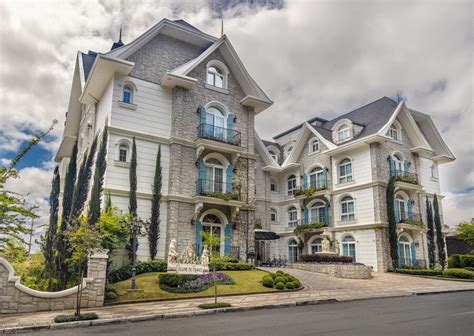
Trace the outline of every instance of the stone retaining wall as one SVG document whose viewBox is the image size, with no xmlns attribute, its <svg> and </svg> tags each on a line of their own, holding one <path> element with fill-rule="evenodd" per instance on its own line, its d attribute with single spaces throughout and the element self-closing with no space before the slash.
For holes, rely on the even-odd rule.
<svg viewBox="0 0 474 336">
<path fill-rule="evenodd" d="M 291 266 L 296 269 L 304 270 L 318 273 L 322 273 L 330 275 L 341 278 L 358 279 L 372 279 L 372 272 L 371 267 L 365 265 L 349 264 L 333 264 L 311 263 L 295 263 Z"/>
<path fill-rule="evenodd" d="M 65 290 L 57 292 L 46 292 L 34 290 L 25 286 L 20 283 L 20 277 L 14 275 L 14 270 L 7 260 L 0 256 L 0 314 L 13 313 L 19 313 L 44 311 L 70 309 L 75 308 L 78 286 Z M 88 268 L 87 277 L 83 281 L 81 306 L 85 308 L 98 307 L 103 305 L 106 278 L 106 268 L 108 256 L 106 251 L 101 251 L 93 254 L 88 261 Z"/>
</svg>

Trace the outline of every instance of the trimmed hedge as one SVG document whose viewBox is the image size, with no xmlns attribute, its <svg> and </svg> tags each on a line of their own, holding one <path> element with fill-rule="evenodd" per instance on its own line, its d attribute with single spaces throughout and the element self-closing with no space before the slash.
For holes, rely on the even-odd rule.
<svg viewBox="0 0 474 336">
<path fill-rule="evenodd" d="M 276 282 L 275 288 L 279 290 L 281 290 L 285 289 L 285 286 L 283 282 L 278 282 L 277 284 Z"/>
<path fill-rule="evenodd" d="M 474 267 L 465 267 L 463 268 L 469 271 L 474 272 Z"/>
<path fill-rule="evenodd" d="M 200 275 L 176 274 L 161 274 L 158 279 L 159 285 L 161 289 L 169 292 L 178 293 L 187 293 L 200 292 L 205 290 L 213 286 L 214 282 L 214 274 L 210 273 Z M 223 273 L 218 272 L 216 275 L 216 284 L 223 285 L 228 285 L 235 284 L 232 278 Z"/>
<path fill-rule="evenodd" d="M 78 315 L 59 315 L 54 318 L 54 322 L 56 323 L 73 322 L 77 321 L 94 320 L 99 318 L 97 314 L 93 312 L 89 312 L 91 313 L 86 313 Z"/>
<path fill-rule="evenodd" d="M 154 260 L 152 261 L 142 262 L 138 262 L 136 266 L 136 274 L 139 274 L 153 272 L 167 272 L 167 262 L 164 260 Z M 108 279 L 109 283 L 111 284 L 125 280 L 126 280 L 132 277 L 132 265 L 128 265 L 114 271 L 109 274 Z"/>
<path fill-rule="evenodd" d="M 264 277 L 262 281 L 263 286 L 271 288 L 273 288 L 274 284 L 274 283 L 271 277 Z"/>
<path fill-rule="evenodd" d="M 328 254 L 305 254 L 301 255 L 301 262 L 316 263 L 352 263 L 352 257 L 348 256 L 344 256 Z"/>
<path fill-rule="evenodd" d="M 239 271 L 250 270 L 254 269 L 254 265 L 250 263 L 241 263 L 225 262 L 227 263 L 223 263 L 216 265 L 216 270 L 221 271 L 225 270 L 234 271 Z M 210 267 L 212 268 L 212 264 Z"/>
<path fill-rule="evenodd" d="M 445 270 L 443 273 L 444 276 L 448 276 L 453 277 L 464 279 L 474 279 L 474 272 L 469 271 L 465 269 L 457 268 L 452 268 Z"/>
<path fill-rule="evenodd" d="M 280 290 L 287 289 L 293 289 L 301 287 L 300 281 L 293 276 L 282 271 L 280 269 L 275 273 L 266 274 L 262 279 L 263 286 L 271 288 L 275 288 Z"/>
<path fill-rule="evenodd" d="M 457 268 L 474 267 L 474 255 L 464 255 L 457 254 L 450 256 L 448 259 L 448 267 L 451 268 Z"/>
<path fill-rule="evenodd" d="M 398 273 L 414 275 L 418 275 L 435 276 L 441 275 L 444 273 L 440 270 L 424 269 L 409 269 L 402 268 L 400 269 L 396 269 L 395 272 Z"/>
<path fill-rule="evenodd" d="M 178 287 L 182 286 L 185 282 L 195 280 L 201 275 L 189 274 L 184 274 L 168 273 L 166 274 L 161 274 L 159 277 L 159 284 L 161 285 L 165 285 L 171 287 Z"/>
</svg>

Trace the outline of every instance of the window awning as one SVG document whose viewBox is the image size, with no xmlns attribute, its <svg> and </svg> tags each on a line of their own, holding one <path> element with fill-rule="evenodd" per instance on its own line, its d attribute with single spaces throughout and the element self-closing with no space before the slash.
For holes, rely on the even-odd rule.
<svg viewBox="0 0 474 336">
<path fill-rule="evenodd" d="M 275 232 L 264 230 L 258 229 L 256 230 L 255 231 L 255 240 L 259 241 L 264 240 L 276 240 L 280 238 Z"/>
</svg>

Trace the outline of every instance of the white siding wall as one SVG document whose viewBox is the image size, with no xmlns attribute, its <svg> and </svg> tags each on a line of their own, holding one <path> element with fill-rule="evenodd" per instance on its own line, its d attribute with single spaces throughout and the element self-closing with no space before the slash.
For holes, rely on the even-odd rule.
<svg viewBox="0 0 474 336">
<path fill-rule="evenodd" d="M 336 232 L 336 239 L 340 245 L 340 252 L 342 256 L 342 240 L 345 235 L 350 234 L 353 236 L 356 241 L 356 261 L 364 264 L 368 266 L 373 266 L 374 271 L 378 271 L 377 266 L 377 255 L 376 251 L 375 230 L 359 230 L 355 231 Z"/>
<path fill-rule="evenodd" d="M 420 157 L 420 180 L 421 184 L 428 193 L 434 193 L 439 194 L 440 192 L 440 187 L 438 179 L 433 179 L 431 176 L 431 167 L 433 163 L 432 160 L 425 158 Z"/>
<path fill-rule="evenodd" d="M 346 193 L 339 194 L 334 196 L 334 210 L 335 222 L 337 227 L 342 227 L 346 225 L 356 225 L 373 224 L 375 220 L 374 217 L 374 207 L 373 188 L 365 188 L 363 189 L 357 190 Z M 340 201 L 345 195 L 349 195 L 353 197 L 355 202 L 355 221 L 346 223 L 340 221 L 341 215 L 341 208 Z"/>
<path fill-rule="evenodd" d="M 111 80 L 103 94 L 97 106 L 97 111 L 96 116 L 95 127 L 96 133 L 102 131 L 108 118 L 110 121 L 110 118 L 112 107 L 112 100 L 114 80 Z"/>
<path fill-rule="evenodd" d="M 371 164 L 370 151 L 369 147 L 365 147 L 348 153 L 338 155 L 333 157 L 332 178 L 334 191 L 349 185 L 354 185 L 368 183 L 372 181 L 371 170 Z M 338 167 L 338 163 L 346 157 L 352 158 L 352 178 L 354 182 L 351 184 L 338 184 L 339 181 L 338 176 L 339 172 Z"/>
<path fill-rule="evenodd" d="M 146 193 L 151 194 L 156 162 L 156 158 L 158 149 L 158 143 L 151 141 L 136 139 L 137 155 L 137 192 Z M 124 167 L 115 163 L 118 159 L 118 153 L 119 141 L 125 139 L 132 142 L 132 138 L 124 137 L 114 134 L 110 134 L 109 138 L 109 142 L 106 177 L 105 182 L 105 188 L 124 190 L 129 191 L 129 167 Z M 167 195 L 168 191 L 170 152 L 169 146 L 162 144 L 161 149 L 162 183 L 162 195 Z M 131 152 L 131 144 L 130 149 Z"/>
<path fill-rule="evenodd" d="M 171 133 L 171 122 L 172 100 L 171 90 L 156 84 L 129 77 L 116 78 L 114 82 L 113 97 L 113 111 L 111 121 L 111 126 L 122 128 L 169 138 Z M 122 89 L 123 83 L 128 81 L 134 83 L 137 88 L 134 93 L 133 103 L 138 107 L 134 110 L 120 106 L 118 102 L 122 100 Z"/>
</svg>

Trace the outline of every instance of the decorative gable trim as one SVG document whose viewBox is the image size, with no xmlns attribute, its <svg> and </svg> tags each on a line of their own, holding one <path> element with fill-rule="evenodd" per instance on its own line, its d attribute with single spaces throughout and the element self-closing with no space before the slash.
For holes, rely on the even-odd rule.
<svg viewBox="0 0 474 336">
<path fill-rule="evenodd" d="M 278 163 L 274 160 L 273 159 L 269 153 L 263 142 L 256 131 L 254 131 L 255 137 L 255 146 L 262 159 L 267 166 L 264 167 L 264 170 L 266 170 L 281 171 L 282 169 Z"/>
</svg>

